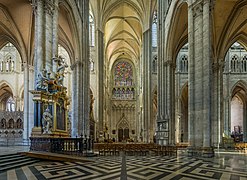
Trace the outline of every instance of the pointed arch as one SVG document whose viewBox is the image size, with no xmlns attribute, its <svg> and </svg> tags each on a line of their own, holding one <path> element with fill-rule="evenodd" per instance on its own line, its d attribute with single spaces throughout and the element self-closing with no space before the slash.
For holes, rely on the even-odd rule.
<svg viewBox="0 0 247 180">
<path fill-rule="evenodd" d="M 167 56 L 168 59 L 171 60 L 175 61 L 176 57 L 176 55 L 184 44 L 188 41 L 188 5 L 186 1 L 178 0 L 175 5 L 173 6 L 177 8 L 173 8 L 174 10 L 171 17 L 172 17 L 171 24 L 169 24 L 169 29 L 168 29 L 166 46 Z"/>
<path fill-rule="evenodd" d="M 243 89 L 247 94 L 247 82 L 244 81 L 244 80 L 240 80 L 238 81 L 233 85 L 231 89 L 231 93 L 232 97 L 238 92 L 239 88 Z"/>
<path fill-rule="evenodd" d="M 81 21 L 75 17 L 79 18 L 81 17 L 79 13 L 78 8 L 74 1 L 64 1 L 60 0 L 59 3 L 59 22 L 58 35 L 59 43 L 63 45 L 63 47 L 67 50 L 70 55 L 71 59 L 71 64 L 73 64 L 76 58 L 80 58 L 81 49 L 81 45 L 79 35 L 79 26 L 81 25 Z"/>
<path fill-rule="evenodd" d="M 1 21 L 4 22 L 0 24 L 0 29 L 4 31 L 0 37 L 0 46 L 2 46 L 7 42 L 9 42 L 13 44 L 17 49 L 20 55 L 23 62 L 27 62 L 28 61 L 27 54 L 27 48 L 25 45 L 24 40 L 22 36 L 21 32 L 13 18 L 8 10 L 4 5 L 0 3 L 0 12 L 2 12 L 3 16 L 1 17 L 5 18 L 5 21 Z"/>
</svg>

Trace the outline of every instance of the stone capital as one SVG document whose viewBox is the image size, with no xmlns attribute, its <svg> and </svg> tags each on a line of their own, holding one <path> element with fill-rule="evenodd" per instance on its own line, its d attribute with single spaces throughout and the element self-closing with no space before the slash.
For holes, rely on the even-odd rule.
<svg viewBox="0 0 247 180">
<path fill-rule="evenodd" d="M 53 15 L 55 8 L 55 6 L 52 0 L 45 0 L 44 6 L 44 10 L 46 14 Z"/>
<path fill-rule="evenodd" d="M 37 7 L 40 6 L 41 7 L 43 3 L 43 0 L 29 0 L 31 4 L 32 8 L 34 14 L 37 15 Z"/>
<path fill-rule="evenodd" d="M 192 4 L 190 8 L 192 8 L 193 17 L 195 18 L 203 14 L 203 0 L 198 0 L 200 1 L 196 1 L 196 3 Z"/>
<path fill-rule="evenodd" d="M 168 61 L 164 61 L 164 66 L 167 67 L 175 68 L 176 66 L 176 64 L 171 60 L 166 60 Z"/>
<path fill-rule="evenodd" d="M 206 0 L 209 1 L 210 5 L 209 3 L 209 9 L 211 13 L 213 11 L 215 6 L 216 0 Z"/>
<path fill-rule="evenodd" d="M 222 71 L 224 69 L 225 65 L 224 61 L 219 61 L 221 62 L 216 62 L 212 63 L 212 66 L 213 72 L 218 72 L 219 70 Z"/>
<path fill-rule="evenodd" d="M 27 63 L 23 63 L 23 68 L 29 70 L 30 71 L 34 71 L 34 66 L 30 65 Z"/>
<path fill-rule="evenodd" d="M 84 65 L 85 64 L 81 61 L 77 60 L 71 65 L 71 69 L 73 70 L 77 67 L 80 67 Z"/>
<path fill-rule="evenodd" d="M 217 72 L 219 69 L 219 63 L 217 62 L 213 62 L 212 65 L 213 72 Z"/>
</svg>

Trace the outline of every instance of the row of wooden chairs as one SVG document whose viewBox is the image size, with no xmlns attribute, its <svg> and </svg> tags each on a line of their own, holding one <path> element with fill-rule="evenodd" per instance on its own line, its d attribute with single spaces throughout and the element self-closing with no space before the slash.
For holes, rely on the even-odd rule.
<svg viewBox="0 0 247 180">
<path fill-rule="evenodd" d="M 154 148 L 153 149 L 153 153 L 154 151 L 155 155 L 166 156 L 177 156 L 177 146 L 162 146 L 158 145 Z"/>
<path fill-rule="evenodd" d="M 111 143 L 98 143 L 94 144 L 94 149 L 99 152 L 99 155 L 119 155 L 121 151 L 127 155 L 143 155 L 152 154 L 162 156 L 170 156 L 177 155 L 177 147 L 175 146 L 162 146 L 155 144 L 129 144 Z"/>
</svg>

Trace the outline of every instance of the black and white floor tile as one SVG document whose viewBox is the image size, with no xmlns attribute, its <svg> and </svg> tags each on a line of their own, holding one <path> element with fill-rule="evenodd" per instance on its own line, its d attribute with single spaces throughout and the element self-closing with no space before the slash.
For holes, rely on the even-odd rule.
<svg viewBox="0 0 247 180">
<path fill-rule="evenodd" d="M 227 156 L 204 159 L 190 158 L 186 156 L 170 157 L 148 156 L 123 156 L 102 156 L 93 158 L 96 161 L 87 163 L 79 162 L 39 162 L 32 165 L 22 167 L 4 172 L 0 173 L 0 180 L 11 180 L 18 179 L 23 180 L 27 179 L 36 180 L 43 180 L 47 179 L 52 180 L 70 180 L 78 179 L 85 180 L 126 180 L 124 179 L 133 180 L 157 180 L 161 179 L 168 180 L 168 179 L 175 180 L 179 179 L 184 180 L 199 179 L 203 180 L 220 179 L 225 180 L 229 179 L 238 180 L 247 180 L 247 156 Z"/>
</svg>

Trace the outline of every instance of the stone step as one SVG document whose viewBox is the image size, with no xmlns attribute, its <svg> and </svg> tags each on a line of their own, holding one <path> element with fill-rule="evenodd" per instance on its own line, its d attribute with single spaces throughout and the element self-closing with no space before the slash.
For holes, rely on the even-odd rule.
<svg viewBox="0 0 247 180">
<path fill-rule="evenodd" d="M 8 170 L 23 167 L 21 166 L 25 166 L 36 163 L 41 161 L 40 159 L 32 158 L 17 154 L 12 154 L 12 158 L 11 156 L 0 156 L 0 173 L 1 173 Z M 2 159 L 3 158 L 5 159 Z"/>
<path fill-rule="evenodd" d="M 6 161 L 8 161 L 16 159 L 23 157 L 25 157 L 19 154 L 9 154 L 11 155 L 6 155 L 0 156 L 0 164 Z"/>
</svg>

